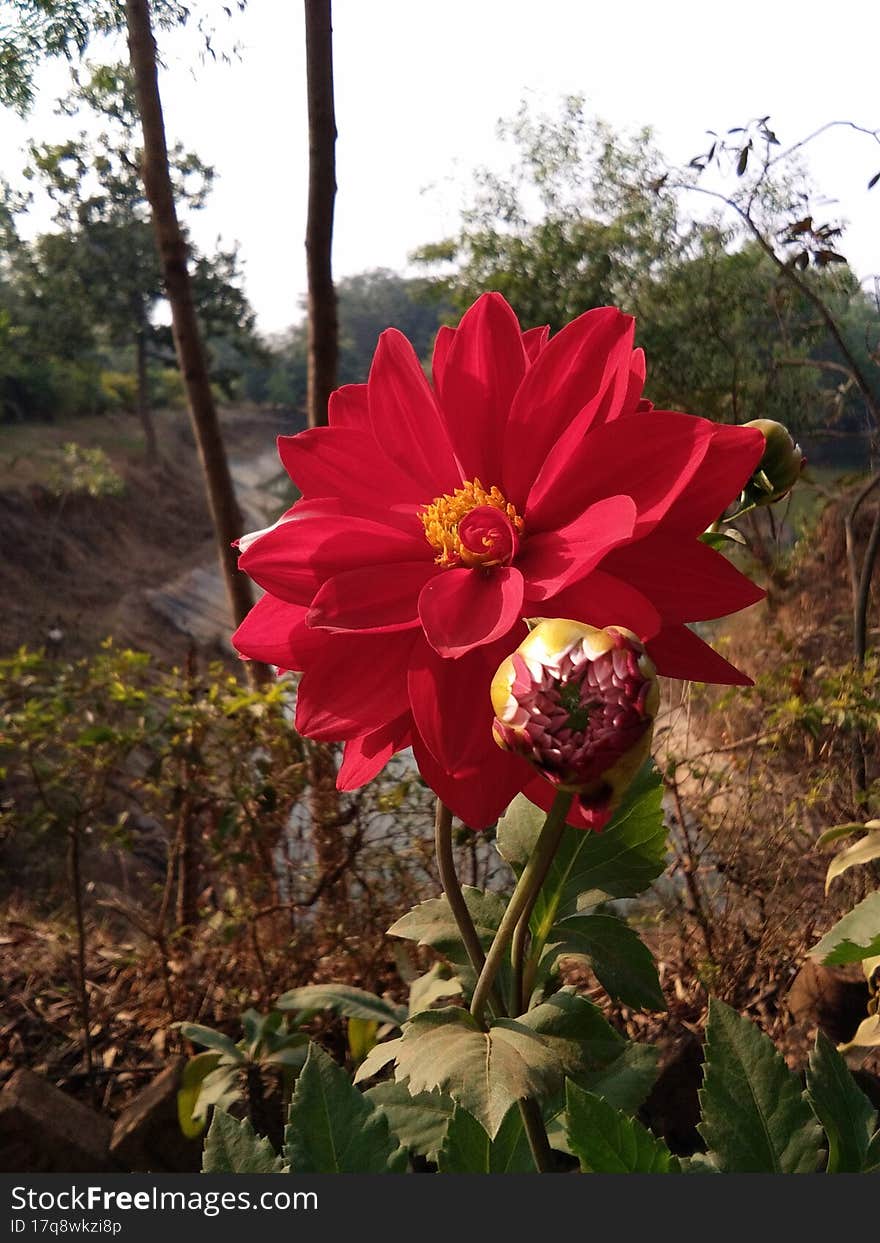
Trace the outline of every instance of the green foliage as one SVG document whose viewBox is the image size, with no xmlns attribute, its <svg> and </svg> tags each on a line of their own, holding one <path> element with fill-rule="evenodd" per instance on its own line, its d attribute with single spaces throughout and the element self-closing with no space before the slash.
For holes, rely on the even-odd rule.
<svg viewBox="0 0 880 1243">
<path fill-rule="evenodd" d="M 247 1100 L 251 1110 L 259 1103 L 252 1098 L 252 1091 L 264 1073 L 272 1074 L 279 1080 L 285 1099 L 306 1059 L 309 1039 L 277 1009 L 264 1016 L 251 1008 L 241 1015 L 243 1036 L 237 1043 L 222 1032 L 199 1024 L 184 1022 L 176 1024 L 182 1036 L 210 1052 L 194 1055 L 184 1068 L 178 1093 L 178 1115 L 184 1135 L 196 1136 L 205 1128 L 211 1110 L 225 1109 L 236 1101 Z M 262 1102 L 262 1086 L 259 1093 Z"/>
<path fill-rule="evenodd" d="M 203 1157 L 202 1173 L 211 1174 L 267 1174 L 284 1172 L 284 1163 L 275 1153 L 269 1141 L 256 1135 L 249 1121 L 236 1119 L 221 1109 L 216 1109 L 207 1137 Z"/>
<path fill-rule="evenodd" d="M 816 1046 L 810 1056 L 807 1078 L 807 1098 L 826 1135 L 828 1143 L 827 1173 L 861 1173 L 873 1164 L 869 1159 L 872 1140 L 880 1141 L 880 1133 L 877 1129 L 877 1112 L 856 1084 L 840 1054 L 820 1031 L 817 1036 Z"/>
<path fill-rule="evenodd" d="M 299 1015 L 299 1022 L 306 1021 L 309 1012 L 327 1009 L 351 1019 L 370 1020 L 397 1027 L 406 1019 L 407 1008 L 397 1006 L 364 990 L 347 985 L 328 984 L 307 986 L 289 991 L 277 999 L 276 1005 L 279 1010 L 293 1010 L 305 1012 Z"/>
<path fill-rule="evenodd" d="M 106 643 L 94 657 L 71 662 L 25 649 L 0 661 L 0 766 L 6 767 L 8 793 L 0 809 L 0 828 L 8 830 L 0 850 L 15 850 L 21 866 L 50 870 L 60 859 L 65 846 L 64 830 L 87 825 L 95 843 L 126 845 L 130 840 L 128 823 L 132 801 L 144 813 L 169 826 L 169 843 L 185 791 L 199 805 L 211 830 L 204 838 L 204 850 L 216 863 L 253 858 L 254 849 L 285 827 L 306 782 L 302 744 L 285 719 L 286 686 L 282 679 L 250 692 L 218 664 L 197 676 L 184 670 L 159 668 L 148 655 Z M 261 901 L 260 887 L 254 879 L 250 902 Z"/>
<path fill-rule="evenodd" d="M 442 1147 L 438 1155 L 439 1173 L 527 1174 L 537 1172 L 518 1107 L 511 1107 L 493 1139 L 477 1120 L 463 1108 L 457 1105 L 448 1123 Z"/>
<path fill-rule="evenodd" d="M 390 1130 L 410 1153 L 436 1163 L 455 1105 L 451 1098 L 439 1092 L 423 1092 L 413 1095 L 405 1083 L 386 1081 L 365 1090 L 364 1095 L 388 1121 Z"/>
<path fill-rule="evenodd" d="M 550 933 L 550 942 L 544 958 L 556 962 L 563 954 L 588 958 L 596 977 L 611 996 L 636 1009 L 665 1010 L 666 1006 L 653 957 L 636 933 L 621 920 L 606 913 L 568 917 L 553 926 Z"/>
<path fill-rule="evenodd" d="M 402 1172 L 406 1163 L 406 1155 L 389 1132 L 388 1121 L 363 1094 L 353 1087 L 347 1075 L 323 1050 L 313 1043 L 293 1094 L 285 1136 L 285 1154 L 293 1173 L 369 1173 Z"/>
<path fill-rule="evenodd" d="M 871 894 L 838 922 L 810 951 L 812 957 L 828 965 L 841 965 L 857 962 L 880 955 L 880 891 Z"/>
<path fill-rule="evenodd" d="M 566 1086 L 566 1114 L 568 1143 L 580 1162 L 581 1171 L 587 1173 L 679 1173 L 679 1163 L 662 1140 L 657 1139 L 636 1120 L 617 1110 L 598 1096 L 579 1088 L 569 1080 Z"/>
<path fill-rule="evenodd" d="M 703 1119 L 698 1127 L 715 1163 L 722 1172 L 811 1173 L 820 1168 L 820 1133 L 796 1076 L 789 1069 L 770 1039 L 750 1022 L 716 999 L 711 999 L 706 1032 L 706 1063 L 703 1087 L 700 1092 Z"/>
<path fill-rule="evenodd" d="M 47 482 L 48 490 L 58 497 L 80 494 L 96 497 L 120 495 L 124 490 L 124 481 L 115 469 L 105 451 L 99 447 L 85 447 L 74 442 L 68 442 L 63 447 L 59 461 L 52 463 Z"/>
</svg>

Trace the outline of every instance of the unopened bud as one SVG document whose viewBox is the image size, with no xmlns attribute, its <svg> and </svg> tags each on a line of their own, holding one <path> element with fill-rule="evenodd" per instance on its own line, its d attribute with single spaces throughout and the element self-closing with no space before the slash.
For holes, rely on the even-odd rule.
<svg viewBox="0 0 880 1243">
<path fill-rule="evenodd" d="M 803 453 L 782 423 L 767 419 L 755 419 L 743 426 L 757 428 L 765 436 L 765 451 L 752 477 L 743 491 L 742 500 L 744 504 L 762 506 L 773 504 L 785 497 L 797 481 L 806 463 Z"/>
<path fill-rule="evenodd" d="M 492 682 L 491 695 L 495 715 L 493 733 L 497 744 L 528 759 L 547 780 L 561 789 L 576 791 L 585 805 L 615 806 L 650 752 L 654 718 L 659 705 L 659 690 L 654 666 L 637 636 L 623 627 L 596 628 L 568 619 L 542 619 L 512 655 L 503 662 Z"/>
</svg>

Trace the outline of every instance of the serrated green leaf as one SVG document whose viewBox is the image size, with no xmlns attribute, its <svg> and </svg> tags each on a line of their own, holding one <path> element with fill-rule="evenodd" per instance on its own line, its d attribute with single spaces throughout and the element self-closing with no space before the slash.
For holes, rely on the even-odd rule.
<svg viewBox="0 0 880 1243">
<path fill-rule="evenodd" d="M 710 1002 L 706 1033 L 706 1058 L 703 1087 L 699 1090 L 703 1116 L 698 1128 L 721 1172 L 808 1173 L 819 1169 L 821 1134 L 795 1075 L 790 1071 L 769 1037 L 729 1007 L 713 998 Z"/>
<path fill-rule="evenodd" d="M 381 1042 L 373 1047 L 358 1067 L 354 1076 L 354 1083 L 357 1084 L 378 1074 L 391 1062 L 396 1058 L 401 1042 L 401 1037 Z"/>
<path fill-rule="evenodd" d="M 587 998 L 569 988 L 564 988 L 520 1017 L 517 1022 L 534 1030 L 553 1050 L 565 1073 L 571 1075 L 606 1067 L 621 1053 L 626 1043 L 623 1037 L 607 1022 L 599 1009 Z"/>
<path fill-rule="evenodd" d="M 865 1169 L 872 1137 L 876 1129 L 877 1115 L 871 1103 L 857 1085 L 844 1060 L 824 1034 L 819 1031 L 814 1049 L 810 1054 L 807 1076 L 807 1098 L 827 1137 L 829 1150 L 827 1173 L 859 1173 Z"/>
<path fill-rule="evenodd" d="M 177 1094 L 177 1109 L 178 1119 L 182 1134 L 189 1139 L 199 1138 L 206 1126 L 205 1109 L 196 1110 L 203 1082 L 210 1073 L 216 1070 L 220 1055 L 216 1052 L 207 1051 L 196 1055 L 188 1060 L 183 1069 Z"/>
<path fill-rule="evenodd" d="M 277 1155 L 268 1139 L 256 1135 L 248 1119 L 235 1119 L 220 1109 L 216 1109 L 206 1139 L 202 1162 L 202 1173 L 266 1174 L 284 1172 L 284 1161 Z"/>
<path fill-rule="evenodd" d="M 457 1105 L 447 1127 L 445 1137 L 437 1159 L 440 1173 L 462 1174 L 466 1173 L 519 1174 L 537 1172 L 518 1106 L 511 1107 L 493 1140 L 476 1118 Z"/>
<path fill-rule="evenodd" d="M 540 1097 L 552 1088 L 564 1072 L 557 1053 L 546 1039 L 523 1023 L 513 1020 L 497 1020 L 486 1033 L 477 1026 L 469 1012 L 459 1007 L 422 1011 L 406 1024 L 398 1051 L 395 1075 L 399 1081 L 407 1080 L 412 1094 L 440 1090 L 466 1109 L 485 1127 L 491 1138 L 496 1135 L 509 1108 L 520 1099 Z"/>
<path fill-rule="evenodd" d="M 597 978 L 610 996 L 634 1008 L 661 1011 L 667 1008 L 652 954 L 633 929 L 620 919 L 606 914 L 572 915 L 551 927 L 548 939 L 550 943 L 542 961 L 542 970 L 546 971 L 562 955 L 574 955 L 588 958 Z"/>
<path fill-rule="evenodd" d="M 605 1100 L 616 1109 L 633 1114 L 644 1103 L 656 1081 L 658 1073 L 659 1050 L 656 1046 L 634 1043 L 625 1043 L 619 1055 L 602 1068 L 577 1074 L 571 1078 L 580 1087 Z"/>
<path fill-rule="evenodd" d="M 655 1137 L 638 1121 L 615 1109 L 599 1097 L 578 1087 L 570 1081 L 566 1085 L 566 1117 L 568 1144 L 579 1160 L 582 1172 L 595 1173 L 677 1173 L 680 1169 L 679 1162 L 662 1140 Z"/>
<path fill-rule="evenodd" d="M 421 903 L 396 921 L 388 931 L 388 935 L 400 937 L 434 949 L 457 966 L 469 966 L 469 960 L 460 938 L 458 927 L 445 895 Z M 484 949 L 490 944 L 500 923 L 507 905 L 506 898 L 496 893 L 483 891 L 466 885 L 462 887 L 464 899 Z"/>
<path fill-rule="evenodd" d="M 622 804 L 602 833 L 586 832 L 567 826 L 533 911 L 531 922 L 533 944 L 543 948 L 557 919 L 574 914 L 609 897 L 636 897 L 663 871 L 666 864 L 666 831 L 662 809 L 663 783 L 651 762 L 645 765 L 631 785 Z M 498 827 L 498 848 L 514 870 L 519 872 L 530 854 L 545 816 L 521 795 L 514 800 Z"/>
<path fill-rule="evenodd" d="M 873 831 L 857 842 L 838 853 L 829 865 L 826 875 L 825 889 L 826 895 L 833 880 L 842 874 L 851 867 L 868 863 L 880 857 L 880 832 Z"/>
<path fill-rule="evenodd" d="M 390 1023 L 398 1027 L 408 1015 L 406 1009 L 362 989 L 342 984 L 321 984 L 306 986 L 288 991 L 278 998 L 275 1006 L 281 1010 L 298 1010 L 303 1011 L 328 1009 L 345 1017 L 381 1023 Z"/>
<path fill-rule="evenodd" d="M 810 956 L 828 965 L 840 965 L 860 961 L 880 954 L 880 890 L 871 894 L 838 922 L 810 951 Z"/>
<path fill-rule="evenodd" d="M 390 1081 L 375 1086 L 365 1091 L 364 1096 L 375 1106 L 378 1113 L 386 1117 L 392 1134 L 396 1136 L 400 1144 L 412 1152 L 426 1157 L 429 1161 L 436 1162 L 449 1120 L 455 1107 L 451 1098 L 439 1092 L 423 1092 L 413 1096 L 405 1083 Z"/>
<path fill-rule="evenodd" d="M 680 1158 L 681 1173 L 689 1174 L 717 1174 L 721 1172 L 708 1155 L 704 1153 L 698 1152 L 689 1157 Z"/>
<path fill-rule="evenodd" d="M 283 1150 L 292 1173 L 376 1173 L 401 1172 L 406 1163 L 405 1154 L 390 1133 L 387 1121 L 351 1082 L 344 1070 L 318 1046 L 313 1044 L 305 1065 L 297 1080 L 290 1106 Z"/>
</svg>

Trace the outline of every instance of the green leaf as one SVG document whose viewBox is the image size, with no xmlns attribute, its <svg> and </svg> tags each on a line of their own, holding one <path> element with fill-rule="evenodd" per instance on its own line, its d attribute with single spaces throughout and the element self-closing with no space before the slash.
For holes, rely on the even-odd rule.
<svg viewBox="0 0 880 1243">
<path fill-rule="evenodd" d="M 198 1138 L 204 1130 L 206 1124 L 205 1111 L 200 1109 L 196 1117 L 197 1104 L 204 1079 L 217 1068 L 220 1054 L 208 1051 L 196 1055 L 188 1060 L 183 1069 L 177 1095 L 177 1113 L 182 1134 L 187 1138 Z"/>
<path fill-rule="evenodd" d="M 620 1055 L 626 1044 L 625 1040 L 605 1019 L 598 1008 L 588 999 L 566 987 L 519 1018 L 517 1022 L 534 1030 L 553 1051 L 565 1074 L 572 1075 L 605 1068 Z"/>
<path fill-rule="evenodd" d="M 880 955 L 880 890 L 871 894 L 838 922 L 810 951 L 810 956 L 829 965 L 841 965 Z"/>
<path fill-rule="evenodd" d="M 321 984 L 306 986 L 288 991 L 278 998 L 276 1005 L 279 1010 L 299 1010 L 303 1011 L 328 1009 L 350 1018 L 387 1023 L 397 1026 L 407 1017 L 406 1007 L 399 1006 L 362 989 L 342 984 Z"/>
<path fill-rule="evenodd" d="M 436 1001 L 460 995 L 462 991 L 461 981 L 455 976 L 447 979 L 443 965 L 436 962 L 428 972 L 412 981 L 409 996 L 409 1018 L 422 1010 L 430 1008 Z"/>
<path fill-rule="evenodd" d="M 599 1097 L 578 1087 L 570 1081 L 566 1084 L 566 1110 L 568 1142 L 572 1151 L 579 1159 L 582 1172 L 595 1173 L 676 1173 L 680 1171 L 679 1163 L 662 1140 L 655 1137 L 638 1121 L 617 1110 Z"/>
<path fill-rule="evenodd" d="M 401 1037 L 384 1041 L 373 1047 L 358 1067 L 354 1076 L 354 1083 L 359 1083 L 376 1075 L 390 1062 L 396 1058 L 401 1044 Z"/>
<path fill-rule="evenodd" d="M 633 1114 L 643 1103 L 648 1096 L 657 1078 L 658 1070 L 659 1050 L 656 1046 L 634 1043 L 625 1043 L 620 1054 L 604 1067 L 572 1076 L 573 1081 L 579 1086 L 602 1098 L 615 1108 Z"/>
<path fill-rule="evenodd" d="M 553 926 L 549 934 L 550 944 L 542 962 L 542 969 L 546 971 L 562 955 L 582 956 L 589 959 L 596 976 L 610 996 L 634 1008 L 661 1011 L 667 1009 L 652 954 L 632 928 L 620 919 L 604 913 L 568 917 Z"/>
<path fill-rule="evenodd" d="M 729 1007 L 713 998 L 710 1002 L 706 1033 L 706 1063 L 700 1096 L 703 1116 L 698 1128 L 719 1168 L 724 1172 L 809 1173 L 819 1169 L 821 1135 L 795 1075 L 790 1071 L 769 1037 Z"/>
<path fill-rule="evenodd" d="M 246 1060 L 244 1055 L 231 1038 L 220 1032 L 208 1027 L 193 1023 L 183 1022 L 177 1024 L 182 1035 L 193 1043 L 218 1052 L 235 1063 L 242 1063 Z"/>
<path fill-rule="evenodd" d="M 537 1173 L 518 1107 L 514 1105 L 507 1113 L 493 1140 L 475 1117 L 457 1105 L 448 1126 L 438 1158 L 439 1172 L 452 1174 L 469 1173 L 503 1174 L 508 1173 Z"/>
<path fill-rule="evenodd" d="M 540 947 L 547 942 L 552 925 L 560 917 L 574 914 L 609 897 L 637 897 L 663 871 L 666 864 L 666 831 L 662 809 L 663 783 L 650 761 L 638 774 L 612 820 L 602 833 L 586 832 L 567 825 L 532 914 L 531 925 L 534 943 Z M 499 825 L 498 849 L 515 871 L 520 871 L 529 855 L 546 816 L 520 795 L 516 797 Z"/>
<path fill-rule="evenodd" d="M 354 1066 L 360 1065 L 376 1043 L 376 1035 L 378 1028 L 378 1023 L 374 1020 L 361 1019 L 352 1017 L 348 1019 L 347 1028 L 347 1037 L 349 1053 Z"/>
<path fill-rule="evenodd" d="M 859 1173 L 865 1169 L 872 1137 L 876 1128 L 877 1115 L 871 1103 L 857 1085 L 844 1060 L 821 1030 L 817 1036 L 816 1045 L 810 1056 L 807 1072 L 807 1098 L 827 1137 L 829 1150 L 827 1173 Z"/>
<path fill-rule="evenodd" d="M 880 857 L 880 832 L 873 831 L 857 842 L 838 853 L 828 867 L 826 875 L 825 889 L 826 895 L 833 880 L 851 867 L 867 863 Z"/>
<path fill-rule="evenodd" d="M 840 1046 L 840 1051 L 845 1052 L 851 1050 L 862 1050 L 880 1047 L 880 1015 L 869 1015 L 862 1021 L 850 1041 Z"/>
<path fill-rule="evenodd" d="M 376 1107 L 377 1113 L 387 1118 L 391 1133 L 411 1152 L 423 1156 L 435 1163 L 455 1105 L 451 1098 L 439 1092 L 423 1092 L 413 1096 L 405 1083 L 390 1081 L 375 1086 L 364 1092 L 364 1096 Z"/>
<path fill-rule="evenodd" d="M 419 945 L 431 947 L 457 966 L 469 966 L 469 960 L 460 938 L 458 928 L 445 895 L 421 903 L 395 922 L 387 934 L 414 941 Z M 490 944 L 500 924 L 508 901 L 497 893 L 487 892 L 465 885 L 462 890 L 465 901 L 484 949 Z"/>
<path fill-rule="evenodd" d="M 515 1020 L 498 1020 L 486 1033 L 478 1027 L 469 1012 L 459 1007 L 422 1011 L 406 1024 L 398 1051 L 395 1075 L 399 1081 L 407 1080 L 412 1094 L 440 1090 L 466 1109 L 485 1127 L 491 1138 L 496 1135 L 509 1108 L 520 1099 L 539 1097 L 552 1088 L 564 1072 L 556 1051 L 535 1031 Z"/>
<path fill-rule="evenodd" d="M 220 1109 L 216 1109 L 206 1139 L 202 1163 L 202 1173 L 266 1174 L 283 1172 L 284 1164 L 281 1157 L 277 1155 L 268 1139 L 256 1136 L 249 1119 L 235 1119 Z"/>
<path fill-rule="evenodd" d="M 390 1134 L 388 1122 L 350 1081 L 347 1074 L 318 1046 L 312 1043 L 306 1063 L 298 1078 L 291 1102 L 285 1136 L 284 1152 L 292 1173 L 376 1173 L 399 1172 L 405 1167 L 406 1157 Z"/>
</svg>

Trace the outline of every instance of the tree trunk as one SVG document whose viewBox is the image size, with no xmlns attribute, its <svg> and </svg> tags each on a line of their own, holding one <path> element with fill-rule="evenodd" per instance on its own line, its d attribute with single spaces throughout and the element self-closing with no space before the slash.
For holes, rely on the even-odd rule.
<svg viewBox="0 0 880 1243">
<path fill-rule="evenodd" d="M 136 404 L 138 416 L 144 433 L 147 461 L 151 464 L 158 462 L 158 448 L 154 422 L 150 405 L 147 369 L 146 326 L 142 323 L 137 332 L 135 345 L 136 355 Z"/>
<path fill-rule="evenodd" d="M 310 427 L 325 426 L 328 421 L 328 401 L 337 379 L 338 337 L 336 296 L 332 275 L 332 236 L 336 188 L 335 171 L 336 132 L 333 83 L 331 0 L 305 0 L 305 17 L 309 150 L 309 180 L 306 246 L 308 286 L 308 330 L 307 419 Z M 322 875 L 340 874 L 338 880 L 321 891 L 321 905 L 329 913 L 344 901 L 347 891 L 346 877 L 340 866 L 345 858 L 345 840 L 339 828 L 339 801 L 336 786 L 336 760 L 332 748 L 324 744 L 313 744 L 309 749 L 310 810 L 317 863 Z"/>
<path fill-rule="evenodd" d="M 169 168 L 165 129 L 158 83 L 156 47 L 152 29 L 149 0 L 126 0 L 128 43 L 144 139 L 143 176 L 146 195 L 151 209 L 166 292 L 171 307 L 173 334 L 193 429 L 202 465 L 220 562 L 234 623 L 241 623 L 254 603 L 249 579 L 237 569 L 237 555 L 232 543 L 242 534 L 242 519 L 235 496 L 198 327 L 187 260 L 187 248 L 179 226 Z M 251 676 L 258 679 L 267 672 L 265 667 L 250 661 L 248 668 Z"/>
<path fill-rule="evenodd" d="M 328 419 L 328 399 L 336 384 L 338 345 L 337 308 L 331 261 L 335 194 L 335 143 L 337 135 L 335 120 L 333 80 L 331 8 L 330 0 L 305 0 L 306 55 L 309 140 L 309 183 L 306 246 L 308 285 L 308 369 L 307 418 L 310 427 L 327 425 Z"/>
</svg>

